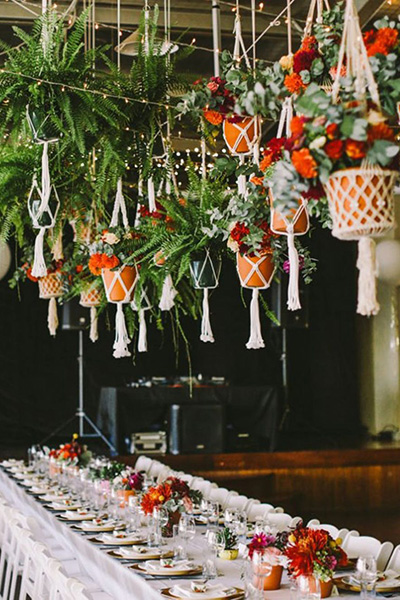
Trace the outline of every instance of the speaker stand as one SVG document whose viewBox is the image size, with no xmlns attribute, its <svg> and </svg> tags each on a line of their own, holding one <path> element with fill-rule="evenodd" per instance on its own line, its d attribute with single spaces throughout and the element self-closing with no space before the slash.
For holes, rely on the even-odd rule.
<svg viewBox="0 0 400 600">
<path fill-rule="evenodd" d="M 41 441 L 41 446 L 56 435 L 66 427 L 78 419 L 78 423 L 79 437 L 83 439 L 88 438 L 101 438 L 109 448 L 112 455 L 117 455 L 118 453 L 115 447 L 110 441 L 86 413 L 84 409 L 84 373 L 83 330 L 79 328 L 79 348 L 77 362 L 78 360 L 78 373 L 79 377 L 78 394 L 78 406 L 74 415 L 64 422 Z M 91 433 L 85 432 L 85 423 L 90 427 L 92 431 Z"/>
<path fill-rule="evenodd" d="M 282 417 L 279 426 L 279 431 L 282 431 L 290 414 L 291 410 L 289 402 L 288 370 L 287 349 L 287 329 L 284 327 L 282 327 L 282 338 L 281 342 L 282 348 L 280 360 L 282 365 L 282 384 L 284 404 L 284 409 Z"/>
</svg>

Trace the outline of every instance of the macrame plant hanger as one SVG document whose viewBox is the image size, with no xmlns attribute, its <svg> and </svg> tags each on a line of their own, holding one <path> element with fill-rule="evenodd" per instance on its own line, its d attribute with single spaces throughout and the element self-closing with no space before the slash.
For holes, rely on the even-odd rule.
<svg viewBox="0 0 400 600">
<path fill-rule="evenodd" d="M 38 125 L 34 121 L 30 112 L 29 105 L 26 109 L 27 120 L 33 135 L 33 139 L 34 143 L 42 145 L 41 176 L 41 188 L 38 187 L 36 177 L 34 176 L 28 202 L 28 207 L 34 228 L 39 230 L 35 241 L 34 252 L 34 258 L 32 268 L 32 276 L 39 278 L 47 275 L 47 267 L 44 255 L 44 238 L 46 230 L 54 228 L 59 207 L 59 200 L 58 195 L 54 187 L 51 183 L 50 175 L 48 154 L 49 150 L 49 144 L 57 142 L 58 138 L 47 137 L 42 129 L 49 115 L 44 116 L 44 121 Z M 44 21 L 41 41 L 44 55 L 46 56 L 49 42 L 47 24 L 46 19 Z M 42 15 L 45 16 L 48 9 L 47 0 L 42 0 Z M 54 209 L 50 208 L 50 198 L 53 192 L 55 198 Z M 36 192 L 40 199 L 40 203 L 32 201 Z"/>
<path fill-rule="evenodd" d="M 206 248 L 204 258 L 199 266 L 198 270 L 194 268 L 193 260 L 190 264 L 190 270 L 194 288 L 203 290 L 202 313 L 200 340 L 203 342 L 208 342 L 213 343 L 215 340 L 211 326 L 209 302 L 209 290 L 217 288 L 219 284 L 220 264 L 214 263 L 208 248 Z M 206 285 L 204 279 L 209 279 Z"/>
<path fill-rule="evenodd" d="M 332 235 L 343 240 L 358 240 L 358 254 L 357 267 L 359 271 L 357 313 L 368 316 L 377 314 L 380 307 L 377 299 L 375 243 L 372 237 L 385 234 L 394 227 L 393 187 L 398 173 L 373 166 L 366 159 L 360 167 L 336 172 L 329 177 L 326 187 L 333 224 Z M 358 16 L 353 0 L 347 0 L 344 18 L 344 29 L 339 54 L 337 72 L 332 89 L 332 98 L 335 103 L 339 103 L 340 87 L 340 74 L 345 64 L 347 77 L 353 78 L 356 99 L 367 107 L 367 90 L 379 111 L 381 107 L 378 88 L 374 78 L 363 39 Z"/>
<path fill-rule="evenodd" d="M 299 290 L 299 272 L 300 268 L 298 252 L 295 243 L 295 235 L 305 235 L 309 229 L 309 218 L 307 208 L 307 200 L 301 198 L 299 202 L 299 207 L 286 213 L 278 213 L 274 208 L 273 203 L 272 192 L 270 192 L 271 200 L 271 230 L 278 235 L 282 235 L 287 236 L 289 265 L 289 276 L 287 306 L 288 310 L 293 311 L 301 309 Z M 286 137 L 290 137 L 291 133 L 290 126 L 293 116 L 293 100 L 291 96 L 284 100 L 279 122 L 278 126 L 277 137 L 281 138 L 285 132 Z M 288 47 L 288 55 L 292 57 L 292 39 L 291 16 L 291 7 L 290 0 L 287 0 L 287 25 Z M 308 20 L 313 18 L 316 1 L 320 7 L 322 0 L 312 0 L 313 11 L 308 16 L 306 28 L 304 35 L 306 34 L 308 24 L 311 28 L 313 23 Z M 321 17 L 322 15 L 322 6 L 321 7 Z"/>
</svg>

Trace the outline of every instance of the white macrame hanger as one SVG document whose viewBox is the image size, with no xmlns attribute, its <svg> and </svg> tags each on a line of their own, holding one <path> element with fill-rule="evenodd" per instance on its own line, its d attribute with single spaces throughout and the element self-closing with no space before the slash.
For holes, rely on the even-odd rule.
<svg viewBox="0 0 400 600">
<path fill-rule="evenodd" d="M 117 183 L 117 189 L 110 226 L 111 227 L 117 227 L 119 223 L 119 216 L 121 213 L 122 223 L 125 229 L 129 229 L 129 224 L 127 214 L 127 210 L 125 200 L 123 193 L 122 178 L 120 177 Z"/>
<path fill-rule="evenodd" d="M 53 188 L 55 200 L 55 207 L 54 214 L 48 203 L 45 206 L 42 199 L 42 194 L 37 184 L 36 176 L 34 175 L 31 188 L 28 199 L 28 211 L 34 228 L 40 230 L 36 237 L 34 251 L 34 258 L 32 268 L 32 276 L 39 278 L 47 275 L 47 267 L 44 255 L 44 237 L 47 229 L 51 229 L 54 227 L 60 204 L 57 192 L 55 188 Z M 40 199 L 40 203 L 37 208 L 33 205 L 32 198 L 35 191 Z M 48 216 L 49 224 L 45 226 L 41 225 L 41 220 L 45 214 Z"/>
<path fill-rule="evenodd" d="M 202 317 L 200 339 L 203 342 L 208 342 L 213 343 L 215 340 L 211 326 L 209 302 L 209 290 L 217 288 L 219 284 L 219 272 L 215 267 L 208 248 L 205 248 L 205 257 L 201 267 L 198 273 L 193 270 L 192 265 L 189 266 L 195 289 L 203 289 L 202 313 Z M 201 280 L 205 271 L 205 270 L 209 266 L 212 272 L 212 276 L 214 281 L 214 285 L 207 287 L 201 286 Z"/>
<path fill-rule="evenodd" d="M 236 5 L 234 26 L 233 33 L 235 37 L 233 56 L 234 60 L 239 64 L 243 57 L 247 66 L 250 70 L 251 68 L 250 62 L 248 57 L 242 34 L 241 20 L 240 11 L 240 4 L 239 0 L 236 0 Z"/>
<path fill-rule="evenodd" d="M 151 304 L 145 289 L 142 288 L 139 301 L 141 305 L 137 305 L 135 299 L 131 303 L 131 307 L 133 311 L 138 312 L 139 329 L 138 336 L 138 352 L 143 353 L 148 351 L 147 334 L 146 311 L 151 309 Z"/>
<path fill-rule="evenodd" d="M 381 106 L 378 87 L 374 78 L 364 42 L 356 8 L 353 0 L 347 0 L 345 9 L 343 34 L 339 54 L 337 71 L 332 90 L 332 99 L 336 104 L 339 100 L 341 81 L 340 75 L 344 64 L 346 68 L 347 76 L 353 78 L 356 98 L 366 103 L 367 97 L 367 89 L 379 111 Z M 357 313 L 367 316 L 376 315 L 380 308 L 377 298 L 376 279 L 377 265 L 376 267 L 375 242 L 370 236 L 359 237 L 357 267 L 359 271 L 358 286 L 358 296 Z M 367 161 L 362 166 L 367 170 L 372 168 Z"/>
<path fill-rule="evenodd" d="M 330 10 L 330 6 L 328 0 L 311 0 L 309 10 L 306 21 L 306 25 L 304 30 L 303 37 L 307 37 L 311 35 L 315 17 L 316 12 L 316 18 L 315 22 L 322 23 L 323 19 L 323 13 L 324 9 L 328 11 Z"/>
</svg>

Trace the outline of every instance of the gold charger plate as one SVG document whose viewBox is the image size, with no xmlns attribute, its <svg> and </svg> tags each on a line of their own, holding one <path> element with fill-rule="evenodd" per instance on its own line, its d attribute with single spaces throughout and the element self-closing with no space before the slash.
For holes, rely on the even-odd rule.
<svg viewBox="0 0 400 600">
<path fill-rule="evenodd" d="M 203 569 L 200 565 L 197 568 L 189 570 L 188 569 L 179 571 L 173 570 L 172 572 L 166 573 L 163 569 L 159 571 L 153 570 L 150 571 L 141 567 L 138 563 L 130 566 L 130 568 L 135 570 L 143 574 L 159 577 L 165 576 L 169 578 L 170 577 L 175 577 L 196 575 L 201 574 Z M 146 560 L 151 560 L 147 558 Z"/>
<path fill-rule="evenodd" d="M 100 540 L 97 536 L 92 538 L 88 538 L 90 542 L 94 543 L 95 544 L 108 546 L 117 545 L 123 545 L 127 546 L 132 545 L 141 545 L 145 544 L 147 540 L 143 539 L 124 541 L 120 539 L 116 539 L 115 543 L 112 541 L 104 541 Z M 105 532 L 100 532 L 103 533 L 107 533 Z"/>
<path fill-rule="evenodd" d="M 114 531 L 115 527 L 114 525 L 107 526 L 106 528 L 98 529 L 100 528 L 93 525 L 93 527 L 87 527 L 83 528 L 79 526 L 79 523 L 75 523 L 72 527 L 74 529 L 84 533 L 108 533 Z M 87 523 L 89 522 L 87 521 L 83 521 Z"/>
<path fill-rule="evenodd" d="M 166 558 L 172 558 L 174 553 L 171 551 L 167 553 L 161 553 L 152 555 L 147 553 L 142 555 L 140 555 L 133 557 L 126 557 L 118 554 L 114 551 L 112 550 L 106 553 L 112 557 L 121 560 L 143 561 L 148 560 L 152 560 L 159 559 L 161 555 Z"/>
<path fill-rule="evenodd" d="M 354 584 L 350 584 L 343 580 L 345 576 L 343 577 L 338 577 L 333 579 L 334 584 L 336 585 L 338 589 L 346 591 L 350 591 L 360 593 L 361 590 L 359 585 Z M 381 593 L 391 593 L 400 592 L 400 580 L 398 586 L 389 587 L 385 587 L 379 586 L 379 581 L 378 581 L 375 588 L 376 592 Z"/>
<path fill-rule="evenodd" d="M 230 595 L 221 597 L 216 597 L 212 600 L 241 600 L 245 598 L 244 590 L 243 590 L 239 588 L 235 588 L 235 592 Z M 175 600 L 184 600 L 184 598 L 172 594 L 171 591 L 174 588 L 165 588 L 161 590 L 161 594 L 168 598 L 172 598 Z"/>
</svg>

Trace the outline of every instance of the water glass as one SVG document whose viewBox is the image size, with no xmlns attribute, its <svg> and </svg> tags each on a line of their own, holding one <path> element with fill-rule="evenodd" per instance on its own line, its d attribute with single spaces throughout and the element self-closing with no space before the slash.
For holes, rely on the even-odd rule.
<svg viewBox="0 0 400 600">
<path fill-rule="evenodd" d="M 312 575 L 301 575 L 296 579 L 297 587 L 297 600 L 320 600 L 321 596 L 320 582 L 317 576 L 310 574 Z"/>
<path fill-rule="evenodd" d="M 218 503 L 219 502 L 209 502 L 208 505 L 208 523 L 211 527 L 219 525 L 218 524 L 220 512 L 220 507 Z"/>
<path fill-rule="evenodd" d="M 377 568 L 376 559 L 370 555 L 368 556 L 358 558 L 356 567 L 355 578 L 359 581 L 361 590 L 361 600 L 366 600 L 370 595 L 373 596 L 377 579 Z"/>
<path fill-rule="evenodd" d="M 180 560 L 183 558 L 184 552 L 182 543 L 182 539 L 180 535 L 179 526 L 178 524 L 174 524 L 172 528 L 172 539 L 174 556 L 174 560 Z"/>
<path fill-rule="evenodd" d="M 184 541 L 183 554 L 184 552 L 184 558 L 187 559 L 187 543 L 195 537 L 196 529 L 195 520 L 193 516 L 184 512 L 181 516 L 179 523 L 179 530 L 181 537 Z"/>
</svg>

